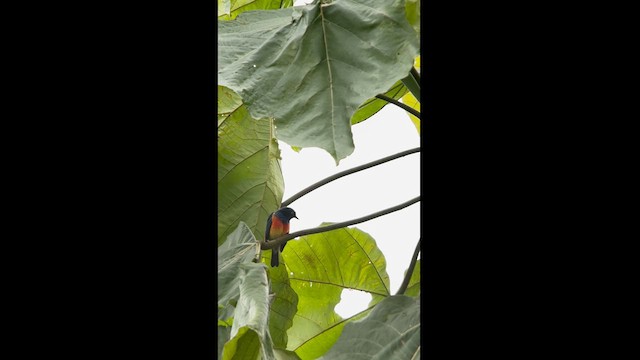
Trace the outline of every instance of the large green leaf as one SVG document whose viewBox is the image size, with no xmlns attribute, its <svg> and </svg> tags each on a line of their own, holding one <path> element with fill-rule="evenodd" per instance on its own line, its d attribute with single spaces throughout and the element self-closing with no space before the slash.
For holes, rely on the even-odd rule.
<svg viewBox="0 0 640 360">
<path fill-rule="evenodd" d="M 276 267 L 268 267 L 268 275 L 271 282 L 271 291 L 274 295 L 270 310 L 269 321 L 270 330 L 273 341 L 276 348 L 286 349 L 288 341 L 287 331 L 293 324 L 293 320 L 297 310 L 298 302 L 298 296 L 291 286 L 288 274 L 285 266 Z M 271 250 L 262 252 L 268 255 L 265 262 L 269 265 L 270 261 Z"/>
<path fill-rule="evenodd" d="M 361 122 L 369 118 L 375 114 L 379 111 L 385 106 L 389 104 L 387 101 L 379 99 L 374 97 L 368 100 L 360 106 L 356 113 L 352 116 L 351 121 L 351 125 L 356 124 Z M 400 99 L 403 95 L 407 93 L 407 87 L 400 81 L 398 81 L 386 92 L 383 94 L 396 100 Z"/>
<path fill-rule="evenodd" d="M 260 355 L 260 340 L 258 334 L 254 330 L 247 326 L 240 328 L 234 337 L 224 345 L 222 356 L 222 360 L 258 360 Z"/>
<path fill-rule="evenodd" d="M 284 182 L 280 166 L 280 153 L 277 141 L 273 135 L 273 126 L 270 119 L 254 119 L 248 113 L 244 105 L 240 105 L 239 98 L 227 89 L 219 87 L 219 103 L 223 105 L 218 114 L 218 245 L 222 244 L 230 232 L 234 230 L 240 221 L 247 223 L 256 238 L 263 239 L 268 214 L 280 206 L 284 190 Z"/>
<path fill-rule="evenodd" d="M 270 11 L 255 11 L 243 13 L 234 21 L 218 21 L 218 83 L 238 92 L 254 117 L 274 117 L 277 128 L 277 137 L 291 145 L 302 147 L 319 147 L 325 149 L 338 161 L 354 151 L 350 119 L 362 103 L 378 94 L 386 92 L 399 80 L 406 77 L 418 52 L 418 38 L 405 17 L 404 0 L 337 0 L 325 3 L 318 0 L 309 5 Z"/>
<path fill-rule="evenodd" d="M 237 110 L 243 105 L 242 100 L 237 94 L 229 89 L 218 85 L 217 111 L 218 119 L 218 128 L 224 123 L 224 121 L 230 118 L 236 110 Z"/>
<path fill-rule="evenodd" d="M 225 343 L 230 340 L 230 333 L 231 327 L 229 326 L 218 326 L 217 329 L 218 342 L 217 343 L 217 357 L 218 359 L 222 358 L 223 350 Z"/>
<path fill-rule="evenodd" d="M 282 254 L 291 282 L 291 286 L 298 295 L 298 309 L 293 321 L 293 325 L 288 332 L 288 349 L 293 350 L 303 359 L 314 359 L 322 355 L 334 344 L 346 322 L 333 310 L 340 301 L 342 291 L 347 288 L 369 292 L 373 297 L 370 307 L 389 295 L 389 278 L 386 272 L 386 263 L 383 255 L 370 235 L 355 228 L 343 228 L 328 232 L 301 237 L 299 240 L 290 241 Z"/>
<path fill-rule="evenodd" d="M 403 296 L 392 296 L 383 300 L 370 312 L 366 318 L 350 323 L 345 326 L 339 339 L 333 347 L 320 359 L 335 360 L 373 359 L 378 360 L 411 360 L 420 358 L 420 299 Z"/>
<path fill-rule="evenodd" d="M 242 221 L 218 250 L 218 327 L 223 329 L 218 333 L 218 346 L 219 352 L 222 342 L 222 359 L 257 359 L 259 355 L 264 359 L 275 359 L 272 342 L 268 329 L 269 300 L 268 293 L 268 283 L 265 264 L 253 262 L 260 250 L 259 244 L 246 224 Z M 228 319 L 232 316 L 231 329 L 228 331 Z"/>
<path fill-rule="evenodd" d="M 230 20 L 234 19 L 243 12 L 254 10 L 263 10 L 284 8 L 292 6 L 293 2 L 292 0 L 218 0 L 218 20 Z"/>
<path fill-rule="evenodd" d="M 407 19 L 417 33 L 420 33 L 420 6 L 421 0 L 406 0 L 405 5 L 406 11 L 406 15 Z"/>
<path fill-rule="evenodd" d="M 218 280 L 217 284 L 218 302 L 218 320 L 224 323 L 233 316 L 240 292 L 237 279 L 240 273 L 240 264 L 251 262 L 259 251 L 259 244 L 248 227 L 244 222 L 240 222 L 236 229 L 231 233 L 223 245 L 218 248 L 217 269 L 217 274 Z"/>
<path fill-rule="evenodd" d="M 278 349 L 274 349 L 275 354 L 277 360 L 301 360 L 299 356 L 294 352 L 288 350 Z"/>
<path fill-rule="evenodd" d="M 240 294 L 234 316 L 234 320 L 230 335 L 231 339 L 223 348 L 223 359 L 257 359 L 256 354 L 260 354 L 263 360 L 276 360 L 268 327 L 269 304 L 268 297 L 268 283 L 265 264 L 248 262 L 239 265 L 240 272 L 237 280 L 239 284 Z"/>
</svg>

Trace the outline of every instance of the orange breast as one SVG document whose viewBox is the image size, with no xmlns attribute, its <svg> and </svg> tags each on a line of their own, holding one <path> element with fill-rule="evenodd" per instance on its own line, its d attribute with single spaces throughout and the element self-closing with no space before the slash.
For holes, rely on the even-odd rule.
<svg viewBox="0 0 640 360">
<path fill-rule="evenodd" d="M 272 222 L 269 234 L 269 238 L 272 239 L 276 238 L 282 235 L 290 233 L 289 232 L 289 223 L 285 224 L 278 218 L 274 216 L 272 218 Z"/>
</svg>

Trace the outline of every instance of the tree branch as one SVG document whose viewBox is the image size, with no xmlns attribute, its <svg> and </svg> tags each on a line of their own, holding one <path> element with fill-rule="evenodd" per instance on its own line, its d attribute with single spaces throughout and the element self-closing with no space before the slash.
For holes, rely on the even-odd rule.
<svg viewBox="0 0 640 360">
<path fill-rule="evenodd" d="M 420 243 L 421 245 L 421 238 L 420 238 L 417 244 L 415 249 L 408 269 L 402 284 L 396 294 L 396 295 L 400 295 L 404 294 L 408 287 L 408 285 L 412 276 L 417 261 L 418 253 L 420 252 L 421 248 Z"/>
<path fill-rule="evenodd" d="M 397 106 L 409 112 L 415 116 L 420 119 L 420 114 L 421 113 L 416 110 L 405 104 L 401 103 L 394 99 L 382 94 L 376 95 L 376 97 L 377 98 L 384 100 Z"/>
<path fill-rule="evenodd" d="M 283 244 L 290 240 L 300 236 L 308 235 L 318 233 L 325 232 L 364 222 L 393 212 L 400 210 L 413 204 L 420 201 L 420 196 L 403 203 L 390 208 L 379 211 L 366 216 L 355 219 L 333 224 L 331 225 L 318 227 L 299 231 L 286 235 L 261 243 L 261 249 L 266 250 L 274 248 Z"/>
<path fill-rule="evenodd" d="M 301 197 L 314 190 L 332 181 L 353 173 L 370 168 L 395 159 L 414 153 L 420 152 L 420 147 L 408 150 L 373 161 L 338 173 L 317 182 L 300 191 L 292 196 L 281 204 L 281 207 L 285 207 Z"/>
<path fill-rule="evenodd" d="M 415 79 L 416 79 L 419 84 L 420 82 L 420 75 L 416 68 L 412 66 L 411 73 Z"/>
</svg>

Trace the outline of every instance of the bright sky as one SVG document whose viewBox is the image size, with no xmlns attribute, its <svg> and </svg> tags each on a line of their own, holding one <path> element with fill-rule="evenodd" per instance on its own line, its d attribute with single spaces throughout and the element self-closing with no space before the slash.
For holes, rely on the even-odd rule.
<svg viewBox="0 0 640 360">
<path fill-rule="evenodd" d="M 291 232 L 317 227 L 323 222 L 339 222 L 357 218 L 397 205 L 420 195 L 420 153 L 415 153 L 339 179 L 311 192 L 291 204 L 299 219 L 291 222 Z M 304 148 L 297 154 L 286 143 L 280 142 L 282 157 L 281 162 L 285 184 L 284 200 L 306 187 L 335 173 L 403 151 L 420 146 L 419 134 L 404 110 L 392 105 L 387 105 L 377 114 L 365 121 L 352 127 L 355 146 L 355 151 L 336 166 L 334 160 L 326 151 L 316 148 Z M 385 256 L 392 294 L 399 288 L 420 235 L 419 202 L 401 210 L 354 226 L 372 236 Z M 342 300 L 335 310 L 340 316 L 345 318 L 365 309 L 372 297 L 367 293 L 346 289 L 342 294 Z"/>
</svg>

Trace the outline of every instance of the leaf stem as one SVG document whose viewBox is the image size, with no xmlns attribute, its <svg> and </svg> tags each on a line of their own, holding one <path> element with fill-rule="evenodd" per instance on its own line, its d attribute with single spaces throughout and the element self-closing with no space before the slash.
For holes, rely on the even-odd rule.
<svg viewBox="0 0 640 360">
<path fill-rule="evenodd" d="M 415 249 L 408 269 L 402 284 L 396 294 L 396 295 L 400 295 L 404 294 L 408 287 L 408 285 L 412 276 L 417 260 L 418 253 L 421 251 L 421 238 L 420 238 L 417 244 Z"/>
<path fill-rule="evenodd" d="M 398 101 L 383 94 L 379 94 L 375 97 L 384 100 L 397 106 L 409 112 L 415 116 L 420 119 L 420 114 L 421 113 L 416 110 L 405 104 L 401 103 Z"/>
<path fill-rule="evenodd" d="M 416 68 L 414 67 L 412 67 L 411 71 L 411 75 L 415 78 L 418 83 L 420 83 L 420 75 Z"/>
<path fill-rule="evenodd" d="M 420 101 L 421 97 L 420 96 L 421 91 L 420 90 L 420 77 L 415 67 L 412 67 L 409 73 L 409 75 L 401 80 L 402 82 L 417 100 Z"/>
<path fill-rule="evenodd" d="M 412 149 L 400 152 L 356 167 L 349 169 L 343 171 L 326 178 L 315 183 L 300 191 L 292 196 L 281 204 L 281 207 L 285 207 L 301 197 L 314 190 L 330 182 L 338 179 L 344 176 L 364 170 L 381 164 L 413 153 L 420 152 L 420 147 Z"/>
<path fill-rule="evenodd" d="M 266 250 L 274 248 L 283 244 L 290 240 L 300 236 L 325 232 L 364 222 L 393 212 L 400 210 L 413 204 L 420 201 L 420 196 L 395 206 L 355 219 L 333 224 L 331 225 L 302 230 L 279 237 L 268 242 L 261 242 L 261 250 Z"/>
</svg>

